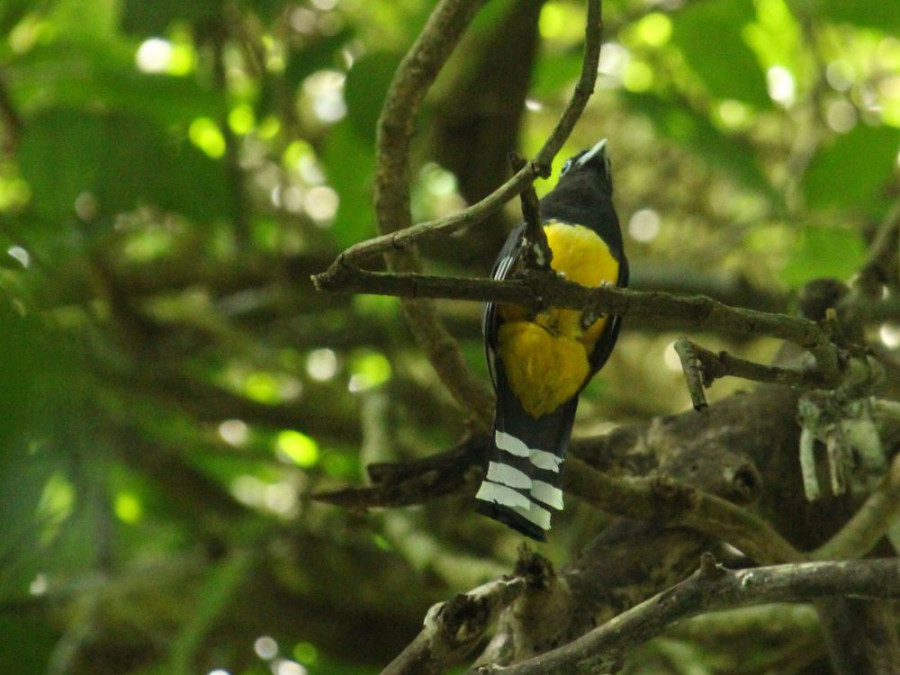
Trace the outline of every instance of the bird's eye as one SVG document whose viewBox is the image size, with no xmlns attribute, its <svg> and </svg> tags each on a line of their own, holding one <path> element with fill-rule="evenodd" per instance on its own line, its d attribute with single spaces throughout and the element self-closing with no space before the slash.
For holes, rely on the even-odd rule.
<svg viewBox="0 0 900 675">
<path fill-rule="evenodd" d="M 560 173 L 560 177 L 566 174 L 571 168 L 573 164 L 573 159 L 571 158 L 564 163 Z"/>
</svg>

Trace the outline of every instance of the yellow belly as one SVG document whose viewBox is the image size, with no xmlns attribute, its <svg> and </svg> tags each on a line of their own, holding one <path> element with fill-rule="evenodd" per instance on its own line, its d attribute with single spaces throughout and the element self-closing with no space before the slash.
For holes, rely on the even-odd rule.
<svg viewBox="0 0 900 675">
<path fill-rule="evenodd" d="M 584 330 L 581 324 L 581 311 L 551 308 L 529 318 L 521 307 L 506 305 L 499 309 L 504 323 L 499 327 L 497 351 L 503 362 L 508 382 L 528 413 L 535 417 L 551 413 L 577 393 L 590 373 L 589 357 L 607 321 L 603 316 Z M 566 279 L 585 286 L 599 286 L 605 283 L 615 284 L 618 277 L 618 264 L 599 235 L 587 227 L 550 223 L 544 227 L 553 256 L 552 268 Z"/>
</svg>

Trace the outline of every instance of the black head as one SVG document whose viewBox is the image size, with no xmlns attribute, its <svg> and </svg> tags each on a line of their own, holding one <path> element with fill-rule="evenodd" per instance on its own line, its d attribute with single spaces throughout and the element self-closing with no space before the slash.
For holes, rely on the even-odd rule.
<svg viewBox="0 0 900 675">
<path fill-rule="evenodd" d="M 610 163 L 605 148 L 607 143 L 605 138 L 591 148 L 576 155 L 565 163 L 555 189 L 541 200 L 541 215 L 544 220 L 552 220 L 585 225 L 597 231 L 610 247 L 619 260 L 624 260 L 621 235 L 618 220 L 612 203 L 612 183 Z"/>
<path fill-rule="evenodd" d="M 560 184 L 571 181 L 577 178 L 582 180 L 586 179 L 594 181 L 599 180 L 607 192 L 612 195 L 611 163 L 606 152 L 607 139 L 602 139 L 590 149 L 584 150 L 569 159 L 564 163 L 560 175 Z"/>
</svg>

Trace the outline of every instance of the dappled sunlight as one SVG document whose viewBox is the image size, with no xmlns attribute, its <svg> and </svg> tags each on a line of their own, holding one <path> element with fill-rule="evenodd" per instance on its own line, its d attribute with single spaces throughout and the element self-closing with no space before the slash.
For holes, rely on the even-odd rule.
<svg viewBox="0 0 900 675">
<path fill-rule="evenodd" d="M 334 123 L 343 118 L 347 110 L 343 95 L 343 88 L 346 76 L 341 72 L 330 70 L 323 70 L 311 75 L 304 80 L 303 87 L 303 92 L 310 99 L 313 112 L 320 121 L 326 123 Z"/>
<path fill-rule="evenodd" d="M 766 78 L 769 94 L 774 101 L 786 107 L 788 107 L 794 103 L 796 96 L 796 86 L 794 78 L 791 72 L 782 66 L 773 66 L 766 72 Z"/>
<path fill-rule="evenodd" d="M 331 187 L 322 185 L 310 188 L 303 197 L 303 208 L 308 215 L 320 226 L 328 226 L 336 214 L 339 204 L 339 197 L 337 192 Z"/>
<path fill-rule="evenodd" d="M 900 325 L 896 324 L 883 324 L 879 330 L 879 336 L 882 343 L 888 348 L 893 349 L 900 347 Z"/>
<path fill-rule="evenodd" d="M 138 69 L 147 73 L 159 73 L 166 72 L 169 66 L 173 51 L 172 45 L 169 41 L 159 38 L 150 38 L 142 43 L 136 52 L 135 59 Z"/>
<path fill-rule="evenodd" d="M 30 583 L 28 589 L 30 595 L 37 596 L 43 595 L 48 591 L 49 583 L 47 575 L 43 573 L 38 573 Z"/>
<path fill-rule="evenodd" d="M 659 232 L 661 220 L 659 215 L 654 209 L 640 209 L 634 213 L 628 221 L 627 230 L 630 237 L 636 241 L 646 243 L 655 239 Z"/>
<path fill-rule="evenodd" d="M 277 641 L 270 636 L 261 636 L 255 640 L 253 645 L 254 651 L 261 659 L 268 660 L 274 659 L 279 654 L 279 649 Z"/>
<path fill-rule="evenodd" d="M 12 246 L 7 249 L 7 254 L 18 262 L 25 270 L 31 266 L 31 257 L 27 250 L 24 247 L 16 245 L 17 246 Z"/>
<path fill-rule="evenodd" d="M 314 349 L 307 355 L 306 366 L 306 370 L 308 375 L 315 380 L 320 381 L 327 381 L 331 379 L 336 375 L 338 368 L 338 359 L 335 351 L 327 348 Z"/>
<path fill-rule="evenodd" d="M 224 421 L 218 425 L 218 430 L 219 435 L 227 444 L 237 447 L 245 444 L 248 439 L 249 433 L 249 426 L 241 420 L 235 419 Z"/>
<path fill-rule="evenodd" d="M 278 433 L 275 442 L 276 454 L 283 463 L 293 464 L 301 468 L 310 468 L 316 465 L 319 459 L 319 446 L 312 438 L 295 430 L 285 430 Z"/>
<path fill-rule="evenodd" d="M 900 163 L 900 9 L 895 2 L 756 0 L 507 1 L 333 0 L 218 2 L 55 0 L 5 3 L 0 13 L 5 49 L 0 96 L 0 609 L 0 661 L 11 671 L 94 675 L 177 672 L 210 675 L 370 675 L 394 660 L 424 626 L 477 591 L 479 626 L 455 632 L 473 643 L 433 662 L 435 674 L 466 670 L 484 645 L 504 645 L 516 661 L 555 648 L 681 580 L 708 547 L 726 568 L 817 555 L 814 546 L 846 531 L 844 519 L 859 503 L 896 504 L 882 475 L 896 445 L 900 335 L 897 227 Z M 525 554 L 520 538 L 471 513 L 490 424 L 491 384 L 483 337 L 484 283 L 505 238 L 522 218 L 523 199 L 480 201 L 511 177 L 510 152 L 534 161 L 536 195 L 551 193 L 566 159 L 606 138 L 615 206 L 632 277 L 628 293 L 599 293 L 577 327 L 608 313 L 608 295 L 624 313 L 615 350 L 580 396 L 570 455 L 597 468 L 567 475 L 565 508 L 544 543 Z M 776 630 L 764 606 L 690 618 L 657 643 L 616 653 L 616 666 L 629 671 L 820 672 L 830 658 L 821 644 L 830 627 L 806 606 L 805 624 L 781 609 Z M 789 542 L 771 555 L 740 542 L 746 522 L 722 533 L 718 517 L 676 520 L 709 492 Z M 750 367 L 689 390 L 674 343 L 684 335 L 717 367 Z M 526 274 L 499 291 L 541 313 L 562 285 Z M 593 94 L 554 157 L 538 156 L 565 111 L 593 84 Z M 822 485 L 818 501 L 804 502 L 799 418 Z M 434 7 L 475 14 L 452 55 L 442 51 L 469 16 L 436 25 Z M 798 416 L 797 396 L 827 401 L 805 409 L 821 428 Z M 578 194 L 564 218 L 594 217 Z M 651 516 L 630 510 L 652 487 Z M 891 534 L 886 515 L 861 536 Z M 851 500 L 832 501 L 843 471 Z M 687 498 L 664 511 L 667 486 Z M 712 414 L 696 415 L 692 407 L 707 393 Z M 796 319 L 811 308 L 828 319 L 820 324 Z M 865 447 L 837 457 L 847 437 Z M 522 466 L 542 456 L 525 443 Z M 622 481 L 631 498 L 610 500 Z M 431 222 L 395 237 L 394 228 Z M 809 300 L 821 284 L 823 308 Z M 413 44 L 428 48 L 404 61 Z"/>
</svg>

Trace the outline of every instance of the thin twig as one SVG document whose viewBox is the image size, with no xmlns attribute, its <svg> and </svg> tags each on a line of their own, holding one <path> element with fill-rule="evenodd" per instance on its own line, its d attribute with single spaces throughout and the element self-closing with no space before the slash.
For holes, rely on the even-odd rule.
<svg viewBox="0 0 900 675">
<path fill-rule="evenodd" d="M 520 195 L 522 214 L 525 223 L 523 269 L 547 272 L 551 270 L 552 254 L 546 234 L 542 225 L 540 211 L 540 203 L 533 185 L 528 185 Z M 515 153 L 510 153 L 509 161 L 514 171 L 519 171 L 527 164 L 526 160 Z"/>
<path fill-rule="evenodd" d="M 709 410 L 703 386 L 708 386 L 701 360 L 698 355 L 696 346 L 685 337 L 681 337 L 674 343 L 674 349 L 680 360 L 687 388 L 691 398 L 693 407 L 697 411 Z"/>
<path fill-rule="evenodd" d="M 822 375 L 817 368 L 772 366 L 757 363 L 733 356 L 723 351 L 715 353 L 689 340 L 685 337 L 681 337 L 674 343 L 674 348 L 681 362 L 687 387 L 695 410 L 701 411 L 708 407 L 704 389 L 712 385 L 715 380 L 728 376 L 732 376 L 759 382 L 808 387 L 822 387 Z"/>
<path fill-rule="evenodd" d="M 404 250 L 417 242 L 448 235 L 458 230 L 481 222 L 496 212 L 511 199 L 518 195 L 538 177 L 548 177 L 553 159 L 565 143 L 593 92 L 598 68 L 602 36 L 602 3 L 597 0 L 588 0 L 582 71 L 572 97 L 551 134 L 536 156 L 494 192 L 475 204 L 456 214 L 443 218 L 410 226 L 408 213 L 404 213 L 392 229 L 375 238 L 353 245 L 338 256 L 326 272 L 312 277 L 317 286 L 326 287 L 328 275 L 339 274 L 342 267 L 355 265 L 360 260 L 382 253 Z M 382 173 L 383 181 L 392 181 L 394 176 L 403 176 L 408 184 L 408 169 L 405 163 L 397 161 Z M 409 128 L 412 118 L 410 114 L 403 123 L 389 122 L 384 125 L 385 131 Z M 421 100 L 410 97 L 405 104 L 418 106 Z M 404 111 L 402 104 L 396 111 L 397 116 Z M 401 172 L 392 175 L 391 170 Z"/>
<path fill-rule="evenodd" d="M 867 259 L 860 271 L 855 284 L 862 292 L 871 297 L 877 297 L 881 295 L 882 285 L 897 283 L 897 279 L 889 279 L 888 274 L 893 265 L 897 265 L 898 249 L 900 242 L 900 202 L 894 204 L 880 225 L 872 242 Z"/>
</svg>

